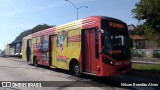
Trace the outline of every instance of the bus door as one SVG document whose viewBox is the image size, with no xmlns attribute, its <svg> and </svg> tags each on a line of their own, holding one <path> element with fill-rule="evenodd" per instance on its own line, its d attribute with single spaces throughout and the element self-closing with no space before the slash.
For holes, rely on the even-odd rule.
<svg viewBox="0 0 160 90">
<path fill-rule="evenodd" d="M 27 56 L 26 54 L 27 58 L 27 62 L 31 61 L 31 48 L 32 42 L 31 44 L 31 39 L 27 40 L 27 45 L 26 49 L 27 47 L 26 52 Z"/>
<path fill-rule="evenodd" d="M 49 46 L 50 44 L 49 49 L 49 54 L 50 66 L 56 66 L 56 59 L 57 47 L 56 49 L 57 36 L 56 35 L 52 35 L 51 37 L 50 35 L 50 42 Z"/>
<path fill-rule="evenodd" d="M 82 42 L 83 44 L 83 48 L 82 46 L 83 50 L 83 54 L 82 58 L 83 56 L 83 62 L 82 60 L 83 64 L 83 68 L 84 66 L 83 71 L 86 72 L 96 74 L 96 57 L 95 52 L 96 54 L 95 50 L 96 52 L 95 47 L 96 47 L 95 44 L 95 30 L 97 29 L 93 28 L 92 29 L 88 29 L 82 30 L 83 32 L 82 31 L 83 36 L 82 34 L 83 38 Z"/>
<path fill-rule="evenodd" d="M 42 65 L 49 66 L 49 36 L 48 35 L 44 35 L 42 36 L 41 37 L 41 44 L 40 48 L 41 54 Z"/>
</svg>

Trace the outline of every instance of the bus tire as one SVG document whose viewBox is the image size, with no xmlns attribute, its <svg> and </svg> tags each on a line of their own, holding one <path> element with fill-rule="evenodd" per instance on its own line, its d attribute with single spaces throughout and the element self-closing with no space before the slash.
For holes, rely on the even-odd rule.
<svg viewBox="0 0 160 90">
<path fill-rule="evenodd" d="M 33 63 L 35 67 L 38 67 L 38 64 L 37 59 L 38 58 L 34 57 Z"/>
<path fill-rule="evenodd" d="M 80 76 L 80 66 L 78 62 L 73 62 L 71 66 L 71 74 L 78 77 Z"/>
</svg>

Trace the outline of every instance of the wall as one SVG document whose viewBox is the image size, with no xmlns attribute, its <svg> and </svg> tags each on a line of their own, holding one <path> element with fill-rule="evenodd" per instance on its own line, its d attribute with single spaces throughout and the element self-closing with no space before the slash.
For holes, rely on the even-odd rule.
<svg viewBox="0 0 160 90">
<path fill-rule="evenodd" d="M 153 49 L 135 49 L 135 52 L 145 57 L 152 57 L 153 55 Z"/>
</svg>

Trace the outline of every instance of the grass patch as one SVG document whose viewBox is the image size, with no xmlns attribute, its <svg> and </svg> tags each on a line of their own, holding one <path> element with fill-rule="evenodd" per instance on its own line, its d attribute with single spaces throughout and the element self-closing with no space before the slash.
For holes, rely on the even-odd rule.
<svg viewBox="0 0 160 90">
<path fill-rule="evenodd" d="M 160 81 L 160 64 L 144 64 L 132 63 L 132 70 L 129 74 L 140 77 L 146 78 L 148 81 L 148 79 L 152 80 L 156 80 Z"/>
<path fill-rule="evenodd" d="M 160 64 L 141 64 L 133 63 L 132 65 L 132 69 L 141 70 L 147 70 L 160 71 Z"/>
</svg>

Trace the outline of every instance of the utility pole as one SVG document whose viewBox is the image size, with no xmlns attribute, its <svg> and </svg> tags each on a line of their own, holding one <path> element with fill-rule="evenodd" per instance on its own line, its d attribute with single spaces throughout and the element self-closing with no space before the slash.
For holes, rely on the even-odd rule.
<svg viewBox="0 0 160 90">
<path fill-rule="evenodd" d="M 87 8 L 89 7 L 85 6 L 82 6 L 78 7 L 72 2 L 68 0 L 64 0 L 72 4 L 73 6 L 77 11 L 77 19 L 78 21 L 78 16 L 79 12 L 78 12 L 80 8 L 84 8 L 82 7 Z"/>
</svg>

